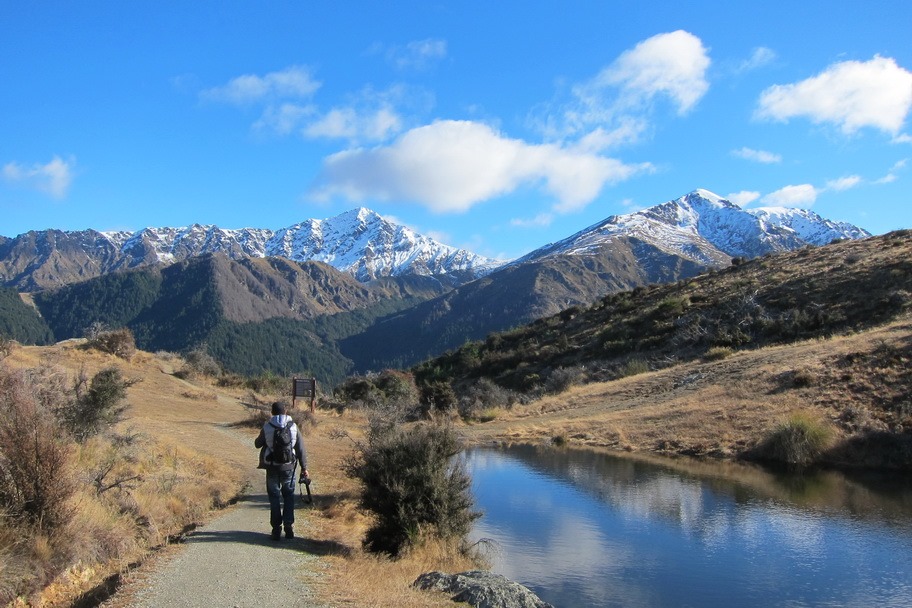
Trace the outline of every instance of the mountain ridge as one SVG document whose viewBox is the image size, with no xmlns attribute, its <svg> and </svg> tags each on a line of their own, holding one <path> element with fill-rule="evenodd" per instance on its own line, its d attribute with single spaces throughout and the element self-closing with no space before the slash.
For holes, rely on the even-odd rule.
<svg viewBox="0 0 912 608">
<path fill-rule="evenodd" d="M 26 291 L 47 289 L 121 270 L 159 264 L 168 264 L 211 253 L 223 253 L 233 259 L 279 257 L 298 262 L 312 261 L 323 262 L 364 282 L 384 277 L 409 275 L 448 276 L 447 282 L 461 283 L 483 276 L 504 262 L 440 243 L 405 226 L 392 223 L 367 208 L 358 208 L 324 220 L 310 219 L 276 231 L 256 228 L 224 229 L 214 225 L 195 224 L 181 228 L 147 228 L 134 232 L 119 231 L 103 232 L 91 229 L 80 231 L 45 230 L 28 232 L 11 239 L 0 240 L 0 283 Z"/>
</svg>

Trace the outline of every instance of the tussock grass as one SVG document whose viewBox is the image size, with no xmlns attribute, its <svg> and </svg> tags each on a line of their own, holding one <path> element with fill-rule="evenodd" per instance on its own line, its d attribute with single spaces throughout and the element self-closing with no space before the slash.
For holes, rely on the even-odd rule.
<svg viewBox="0 0 912 608">
<path fill-rule="evenodd" d="M 834 436 L 832 429 L 818 414 L 805 411 L 798 411 L 791 414 L 788 419 L 778 425 L 757 449 L 757 457 L 794 466 L 806 466 L 814 463 L 831 444 Z"/>
</svg>

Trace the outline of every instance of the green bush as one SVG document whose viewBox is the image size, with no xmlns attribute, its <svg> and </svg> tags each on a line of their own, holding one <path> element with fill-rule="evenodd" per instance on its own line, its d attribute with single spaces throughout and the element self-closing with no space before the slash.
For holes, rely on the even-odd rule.
<svg viewBox="0 0 912 608">
<path fill-rule="evenodd" d="M 735 352 L 733 348 L 722 346 L 716 346 L 708 349 L 704 356 L 705 361 L 719 361 L 728 358 Z"/>
<path fill-rule="evenodd" d="M 649 363 L 641 359 L 631 359 L 624 364 L 619 371 L 619 377 L 627 377 L 642 374 L 650 371 Z"/>
<path fill-rule="evenodd" d="M 366 444 L 361 444 L 353 457 L 346 465 L 346 473 L 361 483 L 361 506 L 373 514 L 374 522 L 365 535 L 364 546 L 370 551 L 398 555 L 405 549 L 418 543 L 424 534 L 447 539 L 464 539 L 473 523 L 480 515 L 472 510 L 471 480 L 456 457 L 461 448 L 453 428 L 444 425 L 428 424 L 406 427 L 387 421 L 374 420 L 369 430 Z"/>
<path fill-rule="evenodd" d="M 75 386 L 76 400 L 61 409 L 58 414 L 63 424 L 77 440 L 82 441 L 117 423 L 121 418 L 127 406 L 125 402 L 127 388 L 139 381 L 125 379 L 117 367 L 109 367 L 98 372 L 89 382 L 84 372 L 78 377 Z"/>
<path fill-rule="evenodd" d="M 425 412 L 430 413 L 435 411 L 442 412 L 449 412 L 457 406 L 457 399 L 455 391 L 449 383 L 445 381 L 435 381 L 422 386 L 420 393 L 420 400 Z"/>
</svg>

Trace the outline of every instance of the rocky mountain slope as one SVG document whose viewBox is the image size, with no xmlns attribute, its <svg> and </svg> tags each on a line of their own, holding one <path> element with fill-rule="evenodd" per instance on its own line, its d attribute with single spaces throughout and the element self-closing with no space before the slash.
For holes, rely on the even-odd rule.
<svg viewBox="0 0 912 608">
<path fill-rule="evenodd" d="M 230 232 L 213 227 L 147 230 L 134 234 L 34 232 L 0 242 L 0 275 L 19 291 L 36 290 L 33 299 L 56 340 L 79 336 L 93 323 L 131 327 L 143 349 L 185 350 L 204 345 L 235 371 L 300 371 L 313 365 L 331 374 L 409 365 L 494 332 L 521 325 L 575 306 L 585 306 L 606 295 L 645 285 L 674 282 L 711 269 L 731 266 L 732 260 L 867 235 L 862 229 L 825 220 L 810 212 L 794 210 L 744 210 L 709 192 L 700 190 L 638 213 L 614 217 L 494 270 L 495 262 L 440 245 L 361 208 L 326 221 L 311 220 L 277 232 L 249 229 Z M 53 289 L 38 289 L 62 282 L 81 278 L 81 282 Z"/>
<path fill-rule="evenodd" d="M 100 232 L 93 230 L 70 232 L 56 230 L 34 231 L 9 239 L 0 239 L 0 284 L 15 287 L 21 291 L 35 291 L 72 283 L 120 270 L 155 265 L 164 265 L 211 253 L 221 253 L 232 259 L 279 257 L 298 262 L 315 261 L 323 262 L 364 282 L 382 277 L 407 275 L 440 276 L 449 284 L 459 284 L 486 274 L 502 262 L 439 243 L 408 228 L 388 221 L 371 211 L 362 207 L 325 220 L 312 219 L 277 231 L 252 228 L 232 230 L 211 226 L 194 225 L 183 228 L 147 228 L 137 232 Z"/>
<path fill-rule="evenodd" d="M 839 239 L 856 239 L 871 236 L 867 231 L 847 223 L 830 221 L 808 210 L 780 208 L 744 209 L 709 191 L 698 189 L 680 198 L 634 213 L 611 217 L 561 241 L 538 249 L 514 262 L 518 264 L 559 255 L 586 255 L 620 239 L 637 239 L 669 254 L 675 255 L 705 266 L 725 265 L 734 257 L 752 258 L 770 253 L 792 250 L 807 245 L 820 246 Z"/>
</svg>

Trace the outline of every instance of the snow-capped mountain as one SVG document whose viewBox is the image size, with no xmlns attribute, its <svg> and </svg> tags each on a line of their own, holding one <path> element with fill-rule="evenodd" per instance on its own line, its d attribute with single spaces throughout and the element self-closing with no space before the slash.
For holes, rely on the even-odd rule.
<svg viewBox="0 0 912 608">
<path fill-rule="evenodd" d="M 363 281 L 385 276 L 396 276 L 405 274 L 438 275 L 462 272 L 474 277 L 481 276 L 503 263 L 470 252 L 445 245 L 403 226 L 391 223 L 372 211 L 362 207 L 325 220 L 312 219 L 275 231 L 253 228 L 229 230 L 213 226 L 194 225 L 186 228 L 147 228 L 136 233 L 104 233 L 110 240 L 118 245 L 128 260 L 127 267 L 155 261 L 168 262 L 208 253 L 221 252 L 234 259 L 246 257 L 282 257 L 296 261 L 322 261 Z"/>
<path fill-rule="evenodd" d="M 853 239 L 871 236 L 868 232 L 851 224 L 829 221 L 808 210 L 781 208 L 744 209 L 710 191 L 699 189 L 684 196 L 644 210 L 624 215 L 613 216 L 559 242 L 547 245 L 517 260 L 514 264 L 560 255 L 584 255 L 598 251 L 620 238 L 639 240 L 665 252 L 708 266 L 725 265 L 734 257 L 754 257 L 773 252 L 791 250 L 807 245 L 823 245 L 838 239 Z"/>
<path fill-rule="evenodd" d="M 324 262 L 364 282 L 386 276 L 417 275 L 448 275 L 448 284 L 457 285 L 485 275 L 504 262 L 445 245 L 403 226 L 389 222 L 373 211 L 361 208 L 324 220 L 311 219 L 276 231 L 261 228 L 225 229 L 212 225 L 194 225 L 181 228 L 148 228 L 135 232 L 99 232 L 92 230 L 68 232 L 57 230 L 33 231 L 10 239 L 0 238 L 0 283 L 28 291 L 58 286 L 120 270 L 161 263 L 167 264 L 210 253 L 222 253 L 232 259 L 282 257 L 298 262 L 313 261 Z"/>
</svg>

